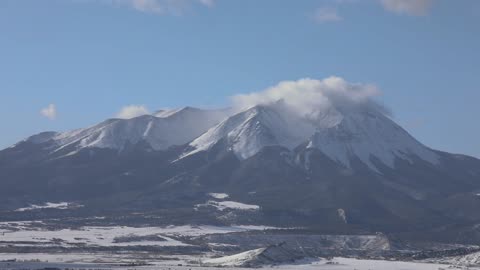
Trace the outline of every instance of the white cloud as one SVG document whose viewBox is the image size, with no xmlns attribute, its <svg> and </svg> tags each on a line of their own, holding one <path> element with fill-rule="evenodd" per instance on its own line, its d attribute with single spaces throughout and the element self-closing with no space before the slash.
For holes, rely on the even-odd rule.
<svg viewBox="0 0 480 270">
<path fill-rule="evenodd" d="M 182 14 L 191 7 L 192 4 L 198 4 L 209 7 L 213 7 L 215 3 L 215 0 L 103 0 L 105 2 L 118 5 L 127 6 L 141 12 L 159 14 L 171 14 L 178 15 Z"/>
<path fill-rule="evenodd" d="M 335 8 L 327 7 L 323 7 L 316 9 L 313 15 L 313 20 L 319 23 L 331 22 L 335 22 L 343 20 L 344 19 L 340 16 Z"/>
<path fill-rule="evenodd" d="M 380 0 L 381 3 L 386 10 L 399 14 L 405 14 L 418 16 L 425 15 L 432 6 L 434 0 Z"/>
<path fill-rule="evenodd" d="M 125 119 L 129 119 L 143 115 L 149 114 L 149 112 L 147 108 L 145 106 L 141 105 L 129 105 L 124 107 L 117 113 L 116 117 L 119 118 Z"/>
<path fill-rule="evenodd" d="M 51 120 L 54 120 L 56 118 L 57 114 L 56 108 L 55 104 L 49 104 L 47 107 L 40 110 L 40 114 L 45 117 Z"/>
<path fill-rule="evenodd" d="M 138 0 L 124 1 L 121 0 L 116 2 L 125 2 L 125 3 L 130 5 L 135 9 L 142 12 L 162 13 L 165 12 L 164 7 L 156 0 Z"/>
<path fill-rule="evenodd" d="M 363 110 L 372 110 L 379 111 L 387 115 L 391 114 L 386 108 L 371 99 L 381 93 L 374 85 L 350 83 L 339 77 L 332 76 L 322 80 L 318 80 L 306 78 L 295 81 L 285 81 L 281 82 L 277 85 L 262 91 L 248 94 L 236 95 L 231 98 L 234 105 L 237 109 L 243 109 L 262 104 L 269 104 L 281 101 L 294 112 L 302 116 L 318 116 L 333 110 L 345 113 L 345 112 Z"/>
<path fill-rule="evenodd" d="M 209 7 L 213 7 L 215 4 L 215 0 L 199 0 L 200 3 L 204 5 Z"/>
</svg>

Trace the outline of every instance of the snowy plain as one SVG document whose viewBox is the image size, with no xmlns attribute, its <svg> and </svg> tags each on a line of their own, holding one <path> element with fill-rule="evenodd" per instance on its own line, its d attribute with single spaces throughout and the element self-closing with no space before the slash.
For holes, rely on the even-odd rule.
<svg viewBox="0 0 480 270">
<path fill-rule="evenodd" d="M 74 204 L 76 203 L 62 202 L 56 202 L 58 203 L 52 202 L 45 202 L 47 203 L 37 205 L 33 204 L 27 207 L 21 208 L 14 210 L 16 212 L 22 212 L 35 210 L 42 209 L 60 209 L 64 210 L 67 209 L 83 207 L 82 205 Z"/>
<path fill-rule="evenodd" d="M 274 229 L 273 227 L 259 226 L 230 226 L 226 227 L 218 226 L 193 226 L 189 225 L 181 226 L 151 227 L 108 226 L 100 227 L 88 226 L 75 229 L 69 229 L 49 230 L 32 225 L 35 223 L 23 222 L 2 222 L 0 225 L 1 245 L 6 245 L 28 243 L 32 245 L 59 244 L 65 247 L 73 245 L 84 244 L 88 246 L 106 246 L 110 247 L 121 246 L 187 246 L 187 244 L 175 239 L 175 238 L 185 236 L 198 236 L 212 234 L 221 234 L 257 230 Z M 124 237 L 144 237 L 146 236 L 158 236 L 158 240 L 136 241 L 120 242 L 115 240 Z"/>
<path fill-rule="evenodd" d="M 80 244 L 88 246 L 120 247 L 125 246 L 189 246 L 181 241 L 182 237 L 188 236 L 193 237 L 212 234 L 224 234 L 247 231 L 277 229 L 273 227 L 259 226 L 192 226 L 140 227 L 119 226 L 101 227 L 88 226 L 68 229 L 48 230 L 40 226 L 41 222 L 33 221 L 29 222 L 0 222 L 0 234 L 1 244 L 7 247 L 11 245 L 16 246 L 40 246 L 59 245 L 66 248 Z M 104 252 L 95 252 L 64 251 L 44 253 L 37 252 L 29 253 L 0 253 L 0 269 L 42 269 L 46 267 L 65 269 L 133 269 L 144 270 L 162 269 L 179 270 L 196 269 L 200 270 L 213 269 L 247 269 L 237 268 L 235 263 L 226 264 L 222 267 L 213 266 L 223 259 L 217 258 L 219 254 L 207 253 L 195 255 L 179 254 L 164 254 L 140 251 Z M 465 264 L 465 259 L 469 262 L 477 262 L 479 255 L 473 254 L 466 257 L 453 258 L 423 262 L 409 262 L 378 260 L 363 260 L 351 258 L 313 259 L 301 261 L 294 264 L 267 266 L 260 268 L 268 270 L 272 269 L 285 270 L 299 269 L 304 270 L 322 269 L 335 270 L 429 270 L 452 269 L 480 269 L 473 264 Z M 123 237 L 139 237 L 156 235 L 164 240 L 154 241 L 150 240 L 125 242 L 116 242 L 115 239 Z M 231 256 L 230 258 L 242 260 L 243 255 L 255 253 L 254 250 Z M 209 267 L 205 263 L 213 263 Z"/>
<path fill-rule="evenodd" d="M 322 259 L 300 262 L 295 264 L 272 266 L 266 266 L 258 269 L 271 270 L 318 270 L 316 269 L 325 270 L 434 270 L 463 269 L 478 270 L 479 268 L 465 268 L 435 263 L 426 263 L 404 262 L 393 261 L 371 260 L 363 260 L 348 258 L 342 258 L 341 257 L 328 260 Z M 50 259 L 49 263 L 35 262 L 0 263 L 0 269 L 43 269 L 47 267 L 54 267 L 62 269 L 111 269 L 120 270 L 127 269 L 150 270 L 162 270 L 166 269 L 175 270 L 203 270 L 220 269 L 231 270 L 235 269 L 244 270 L 252 268 L 221 267 L 204 267 L 197 265 L 187 263 L 183 260 L 177 261 L 173 260 L 169 261 L 165 261 L 146 266 L 127 266 L 111 265 L 99 263 L 89 264 L 79 263 L 69 264 L 64 260 L 56 261 L 54 256 L 47 256 L 42 259 Z M 5 257 L 0 253 L 0 260 Z M 56 257 L 62 257 L 61 255 L 57 255 Z"/>
</svg>

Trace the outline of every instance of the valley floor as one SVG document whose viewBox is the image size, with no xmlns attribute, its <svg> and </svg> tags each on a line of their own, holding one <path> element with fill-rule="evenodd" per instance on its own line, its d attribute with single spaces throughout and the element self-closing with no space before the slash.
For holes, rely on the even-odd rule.
<svg viewBox="0 0 480 270">
<path fill-rule="evenodd" d="M 326 270 L 415 270 L 431 270 L 454 269 L 480 269 L 475 267 L 471 268 L 463 267 L 458 267 L 450 265 L 429 263 L 401 262 L 395 261 L 373 260 L 363 260 L 348 258 L 334 258 L 330 260 L 322 259 L 300 262 L 296 264 L 273 266 L 265 266 L 259 269 L 270 270 L 276 269 L 281 270 L 313 270 L 317 269 Z M 136 266 L 130 265 L 118 266 L 93 263 L 94 264 L 70 264 L 59 262 L 55 263 L 29 262 L 20 262 L 10 263 L 4 262 L 0 264 L 0 269 L 8 269 L 15 270 L 55 268 L 60 269 L 67 269 L 74 270 L 78 269 L 127 270 L 133 269 L 144 270 L 186 270 L 231 269 L 245 270 L 250 268 L 222 267 L 203 267 L 196 265 L 171 264 L 164 262 L 148 266 Z M 34 255 L 32 254 L 31 258 L 43 259 L 53 259 L 52 255 L 45 255 L 45 257 L 39 254 Z M 0 256 L 4 257 L 4 253 Z"/>
<path fill-rule="evenodd" d="M 429 270 L 452 269 L 480 269 L 480 253 L 477 249 L 467 250 L 469 254 L 444 255 L 417 260 L 404 255 L 413 251 L 405 250 L 399 251 L 398 255 L 391 255 L 394 249 L 385 235 L 321 235 L 303 234 L 294 228 L 279 228 L 264 226 L 216 226 L 204 225 L 160 226 L 108 225 L 96 220 L 83 224 L 65 224 L 65 220 L 0 222 L 0 269 L 24 270 L 35 269 L 117 269 L 128 270 L 132 269 L 145 270 L 163 269 L 168 270 L 242 269 L 246 266 L 264 269 L 288 270 L 293 269 L 312 270 L 316 269 L 335 270 Z M 452 250 L 457 251 L 458 246 L 452 246 Z M 443 250 L 444 246 L 438 247 Z"/>
</svg>

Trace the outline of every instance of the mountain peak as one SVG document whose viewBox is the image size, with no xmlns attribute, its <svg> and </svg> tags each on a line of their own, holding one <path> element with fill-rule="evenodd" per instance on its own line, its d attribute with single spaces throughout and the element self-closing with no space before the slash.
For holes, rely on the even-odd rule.
<svg viewBox="0 0 480 270">
<path fill-rule="evenodd" d="M 246 159 L 258 153 L 263 147 L 278 145 L 291 150 L 300 145 L 304 144 L 311 149 L 318 149 L 330 159 L 346 167 L 351 167 L 353 159 L 358 159 L 371 169 L 378 172 L 378 168 L 372 160 L 376 160 L 391 168 L 395 167 L 395 160 L 398 158 L 412 162 L 417 158 L 433 164 L 438 163 L 438 155 L 434 152 L 417 141 L 408 133 L 381 112 L 371 111 L 341 112 L 332 110 L 315 115 L 300 116 L 292 112 L 282 102 L 269 105 L 258 105 L 236 114 L 216 126 L 189 144 L 195 149 L 184 156 L 207 150 L 221 140 L 227 141 L 228 149 L 235 153 L 240 159 Z"/>
<path fill-rule="evenodd" d="M 42 132 L 38 134 L 28 137 L 25 141 L 37 144 L 43 143 L 55 137 L 58 133 L 53 131 L 49 131 L 45 132 Z"/>
<path fill-rule="evenodd" d="M 245 159 L 252 156 L 266 146 L 279 145 L 291 149 L 307 139 L 306 135 L 313 131 L 311 125 L 298 121 L 292 116 L 278 106 L 258 105 L 232 116 L 216 126 L 195 140 L 190 145 L 196 149 L 184 155 L 190 155 L 202 151 L 207 150 L 219 141 L 223 139 L 227 141 L 231 150 L 241 159 Z"/>
<path fill-rule="evenodd" d="M 344 114 L 338 124 L 330 127 L 318 128 L 308 144 L 307 148 L 315 148 L 320 150 L 331 159 L 338 162 L 349 168 L 353 159 L 357 158 L 372 169 L 377 170 L 371 158 L 374 158 L 393 169 L 395 160 L 398 158 L 413 162 L 415 157 L 433 164 L 438 163 L 438 155 L 434 152 L 416 140 L 403 129 L 386 116 L 380 113 L 370 112 L 364 112 L 353 114 Z"/>
</svg>

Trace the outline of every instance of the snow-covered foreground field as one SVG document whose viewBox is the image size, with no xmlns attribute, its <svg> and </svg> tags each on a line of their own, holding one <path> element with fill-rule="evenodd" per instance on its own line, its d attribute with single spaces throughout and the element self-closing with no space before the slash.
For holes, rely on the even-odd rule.
<svg viewBox="0 0 480 270">
<path fill-rule="evenodd" d="M 287 265 L 273 267 L 269 267 L 269 269 L 289 270 L 294 269 L 298 269 L 311 270 L 315 269 L 330 270 L 354 270 L 352 269 L 361 270 L 430 270 L 451 269 L 455 269 L 448 265 L 428 263 L 403 262 L 395 261 L 369 260 L 361 260 L 349 258 L 335 258 L 331 260 L 320 260 L 305 264 Z M 480 268 L 467 268 L 470 269 L 480 269 Z"/>
<path fill-rule="evenodd" d="M 331 260 L 320 259 L 315 261 L 303 262 L 297 264 L 276 266 L 266 266 L 259 269 L 268 270 L 313 270 L 317 269 L 324 270 L 414 270 L 425 270 L 458 269 L 480 269 L 480 268 L 459 268 L 442 264 L 403 262 L 391 261 L 369 260 L 361 260 L 346 258 L 335 258 Z M 0 263 L 0 269 L 42 269 L 48 267 L 64 269 L 95 269 L 124 270 L 128 269 L 149 270 L 161 270 L 165 269 L 176 270 L 188 270 L 229 269 L 252 269 L 250 268 L 242 268 L 226 267 L 222 268 L 216 267 L 204 267 L 185 264 L 181 261 L 176 262 L 172 261 L 164 261 L 166 262 L 148 266 L 120 266 L 100 264 L 66 264 L 61 262 L 57 263 L 47 263 L 35 262 L 23 263 L 19 262 L 15 263 Z"/>
<path fill-rule="evenodd" d="M 0 269 L 42 269 L 46 268 L 73 269 L 136 269 L 140 270 L 167 269 L 173 270 L 240 269 L 248 269 L 234 266 L 246 266 L 242 262 L 264 258 L 264 247 L 228 256 L 229 252 L 218 251 L 218 247 L 235 247 L 243 242 L 234 242 L 235 245 L 221 243 L 215 240 L 203 243 L 203 247 L 207 246 L 211 248 L 189 253 L 190 249 L 199 243 L 191 240 L 201 236 L 211 236 L 219 234 L 223 237 L 231 233 L 238 233 L 250 231 L 275 230 L 280 228 L 261 226 L 199 226 L 187 225 L 183 226 L 145 227 L 121 226 L 84 226 L 72 228 L 51 226 L 40 221 L 25 222 L 0 222 L 0 248 L 6 253 L 0 253 Z M 262 265 L 268 265 L 273 261 L 279 264 L 275 266 L 263 266 L 262 269 L 288 270 L 293 269 L 312 270 L 316 269 L 335 270 L 429 270 L 452 269 L 479 269 L 480 253 L 474 253 L 464 256 L 439 259 L 432 259 L 427 262 L 408 262 L 377 260 L 362 260 L 350 258 L 317 259 L 301 260 L 294 264 L 280 264 L 293 262 L 281 253 L 284 260 L 271 260 Z M 168 252 L 157 252 L 169 249 L 168 247 L 180 247 L 180 249 L 172 249 Z M 56 247 L 52 249 L 43 249 L 46 247 Z M 272 252 L 276 248 L 268 248 Z M 342 239 L 346 236 L 336 236 Z M 271 252 L 266 256 L 273 256 Z M 459 267 L 453 265 L 464 265 Z"/>
<path fill-rule="evenodd" d="M 186 236 L 196 236 L 212 234 L 221 234 L 254 230 L 275 229 L 271 227 L 261 226 L 230 226 L 226 227 L 216 226 L 193 226 L 189 225 L 183 226 L 151 227 L 106 226 L 100 227 L 87 226 L 74 229 L 47 229 L 28 222 L 4 222 L 0 224 L 0 246 L 5 245 L 27 246 L 38 245 L 52 245 L 65 247 L 76 245 L 119 247 L 126 246 L 187 246 L 187 244 L 175 239 Z"/>
</svg>

